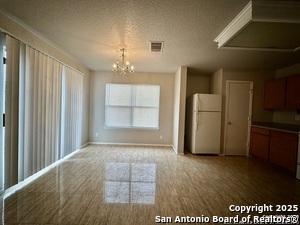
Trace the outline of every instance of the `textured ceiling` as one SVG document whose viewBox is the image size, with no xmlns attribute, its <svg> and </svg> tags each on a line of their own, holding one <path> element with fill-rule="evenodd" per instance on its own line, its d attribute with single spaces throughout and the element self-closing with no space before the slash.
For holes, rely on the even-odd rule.
<svg viewBox="0 0 300 225">
<path fill-rule="evenodd" d="M 250 0 L 58 0 L 28 0 L 24 1 L 16 0 L 0 0 L 0 8 L 19 19 L 55 44 L 92 70 L 101 71 L 109 71 L 113 62 L 120 56 L 119 47 L 127 47 L 127 59 L 134 64 L 137 72 L 161 72 L 174 73 L 181 66 L 188 66 L 193 73 L 211 73 L 221 68 L 231 69 L 262 70 L 273 70 L 300 62 L 300 52 L 289 53 L 285 52 L 273 52 L 238 50 L 218 49 L 214 40 L 218 35 L 245 6 Z M 149 49 L 149 41 L 164 41 L 164 48 L 163 53 L 151 53 Z"/>
</svg>

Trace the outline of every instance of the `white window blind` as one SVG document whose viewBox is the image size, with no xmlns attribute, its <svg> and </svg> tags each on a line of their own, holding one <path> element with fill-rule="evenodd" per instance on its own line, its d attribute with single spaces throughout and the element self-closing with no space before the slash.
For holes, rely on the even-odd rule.
<svg viewBox="0 0 300 225">
<path fill-rule="evenodd" d="M 143 85 L 123 84 L 119 84 L 108 83 L 106 86 L 105 111 L 105 127 L 126 128 L 142 128 L 159 129 L 159 109 L 160 89 L 160 85 Z"/>
<path fill-rule="evenodd" d="M 62 122 L 61 131 L 62 135 L 61 136 L 61 150 L 60 154 L 62 158 L 80 148 L 81 140 L 82 104 L 83 79 L 82 75 L 72 69 L 68 67 L 64 66 L 62 76 L 62 112 L 61 110 L 62 117 L 61 124 Z"/>
<path fill-rule="evenodd" d="M 6 77 L 5 87 L 3 85 L 3 76 L 0 76 L 0 84 L 1 90 L 5 88 L 5 168 L 5 189 L 20 182 L 74 151 L 80 147 L 81 141 L 82 95 L 83 85 L 83 78 L 81 74 L 53 58 L 7 35 L 6 38 Z M 0 31 L 0 46 L 3 45 L 3 36 Z M 0 191 L 1 189 L 1 163 L 0 161 Z M 0 107 L 1 118 L 3 112 Z M 0 75 L 2 75 L 3 70 L 0 70 Z M 4 101 L 4 99 L 0 99 L 0 103 Z"/>
<path fill-rule="evenodd" d="M 18 176 L 19 181 L 21 181 L 53 163 L 59 159 L 61 136 L 61 108 L 62 64 L 35 49 L 26 45 L 22 48 L 22 59 L 20 63 L 20 75 L 19 127 L 19 131 Z"/>
</svg>

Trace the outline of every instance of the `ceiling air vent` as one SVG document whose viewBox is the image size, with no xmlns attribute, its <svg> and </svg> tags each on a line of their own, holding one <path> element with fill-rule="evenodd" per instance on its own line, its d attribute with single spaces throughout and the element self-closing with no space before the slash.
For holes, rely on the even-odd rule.
<svg viewBox="0 0 300 225">
<path fill-rule="evenodd" d="M 162 41 L 150 41 L 150 51 L 153 52 L 158 53 L 163 52 L 163 46 L 164 42 Z"/>
</svg>

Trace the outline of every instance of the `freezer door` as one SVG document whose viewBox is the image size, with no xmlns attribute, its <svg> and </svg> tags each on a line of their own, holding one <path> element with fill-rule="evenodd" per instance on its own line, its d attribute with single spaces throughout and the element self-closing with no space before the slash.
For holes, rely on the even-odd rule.
<svg viewBox="0 0 300 225">
<path fill-rule="evenodd" d="M 198 94 L 198 102 L 196 108 L 197 106 L 198 111 L 221 111 L 222 103 L 222 95 L 216 94 Z"/>
<path fill-rule="evenodd" d="M 298 163 L 297 168 L 297 174 L 296 175 L 297 179 L 299 179 L 300 181 L 300 165 Z"/>
<path fill-rule="evenodd" d="M 198 154 L 219 154 L 220 152 L 220 144 L 221 122 L 221 112 L 198 112 L 197 122 L 195 128 L 195 148 L 193 153 Z"/>
</svg>

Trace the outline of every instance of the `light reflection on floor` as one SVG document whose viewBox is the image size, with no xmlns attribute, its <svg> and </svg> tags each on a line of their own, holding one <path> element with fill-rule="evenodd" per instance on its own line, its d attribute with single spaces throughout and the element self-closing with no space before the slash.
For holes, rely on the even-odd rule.
<svg viewBox="0 0 300 225">
<path fill-rule="evenodd" d="M 156 174 L 156 163 L 106 163 L 106 169 L 105 194 L 105 202 L 110 203 L 127 203 L 150 204 L 155 204 Z"/>
<path fill-rule="evenodd" d="M 240 157 L 198 156 L 187 153 L 183 156 L 176 155 L 172 149 L 168 147 L 97 145 L 90 145 L 22 188 L 5 196 L 0 204 L 0 221 L 4 224 L 49 224 L 66 225 L 70 224 L 143 225 L 157 224 L 155 220 L 156 216 L 164 216 L 174 218 L 178 216 L 205 216 L 211 218 L 215 216 L 237 216 L 236 212 L 229 211 L 230 205 L 245 206 L 261 205 L 265 204 L 272 205 L 297 205 L 300 201 L 300 182 L 282 171 L 254 158 Z M 299 211 L 293 213 L 298 216 Z M 211 220 L 209 224 L 215 224 Z"/>
</svg>

